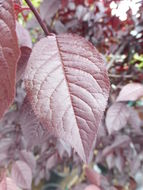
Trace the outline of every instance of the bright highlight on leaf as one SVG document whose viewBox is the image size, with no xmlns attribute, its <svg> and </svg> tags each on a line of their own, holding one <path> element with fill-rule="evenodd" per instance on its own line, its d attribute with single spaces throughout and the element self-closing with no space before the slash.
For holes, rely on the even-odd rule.
<svg viewBox="0 0 143 190">
<path fill-rule="evenodd" d="M 40 40 L 35 46 L 29 60 L 27 69 L 25 73 L 25 83 L 29 101 L 35 114 L 42 124 L 46 126 L 48 131 L 70 143 L 83 160 L 87 163 L 90 159 L 92 154 L 92 149 L 95 143 L 98 127 L 107 102 L 109 91 L 109 82 L 106 70 L 101 56 L 98 52 L 95 47 L 84 39 L 76 35 L 68 34 L 58 35 L 49 36 Z"/>
</svg>

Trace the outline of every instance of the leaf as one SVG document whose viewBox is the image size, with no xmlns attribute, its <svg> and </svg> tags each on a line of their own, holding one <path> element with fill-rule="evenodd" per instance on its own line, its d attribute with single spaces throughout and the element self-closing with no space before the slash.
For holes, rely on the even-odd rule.
<svg viewBox="0 0 143 190">
<path fill-rule="evenodd" d="M 2 117 L 5 112 L 9 107 L 13 101 L 15 94 L 15 87 L 16 69 L 17 63 L 19 56 L 19 51 L 16 34 L 15 29 L 15 21 L 14 14 L 13 5 L 11 0 L 1 0 L 0 3 L 0 74 L 0 118 Z"/>
<path fill-rule="evenodd" d="M 19 45 L 21 47 L 25 46 L 24 47 L 32 48 L 32 43 L 30 35 L 28 31 L 28 30 L 25 29 L 22 25 L 17 22 L 16 23 L 16 31 L 18 39 Z"/>
<path fill-rule="evenodd" d="M 135 101 L 141 97 L 143 96 L 143 85 L 139 83 L 132 83 L 125 85 L 120 92 L 118 96 L 116 101 Z"/>
<path fill-rule="evenodd" d="M 29 152 L 25 150 L 22 150 L 20 153 L 20 160 L 21 160 L 28 164 L 28 165 L 31 169 L 33 173 L 34 172 L 36 167 L 36 160 L 32 152 Z"/>
<path fill-rule="evenodd" d="M 86 187 L 85 190 L 101 190 L 101 189 L 94 185 L 90 185 Z"/>
<path fill-rule="evenodd" d="M 53 0 L 51 1 L 47 0 L 43 0 L 43 1 L 40 6 L 40 14 L 42 19 L 45 20 L 46 20 L 53 17 L 60 7 L 61 3 L 61 1 L 59 0 Z"/>
<path fill-rule="evenodd" d="M 128 124 L 129 124 L 138 131 L 141 124 L 141 121 L 136 111 L 132 108 L 127 106 L 126 104 L 122 103 L 114 103 L 108 110 L 106 116 L 106 123 L 107 129 L 109 134 L 111 134 L 116 131 L 118 131 L 124 127 Z"/>
<path fill-rule="evenodd" d="M 2 171 L 2 177 L 1 175 L 2 179 L 0 182 L 0 190 L 20 190 L 15 183 L 11 178 L 7 177 L 6 176 L 5 172 L 3 173 Z"/>
<path fill-rule="evenodd" d="M 128 146 L 131 141 L 131 139 L 126 135 L 118 135 L 115 139 L 113 143 L 112 141 L 112 144 L 108 146 L 105 146 L 107 147 L 103 150 L 102 155 L 104 157 L 108 155 L 113 152 L 113 151 L 118 149 L 119 148 L 125 147 Z"/>
<path fill-rule="evenodd" d="M 42 124 L 47 127 L 47 129 L 50 133 L 67 141 L 78 153 L 83 160 L 88 162 L 92 155 L 92 149 L 95 143 L 98 128 L 107 102 L 109 91 L 109 80 L 101 56 L 93 46 L 83 38 L 76 35 L 68 34 L 54 36 L 49 36 L 40 40 L 35 46 L 29 60 L 25 75 L 25 82 L 28 99 L 35 114 Z"/>
<path fill-rule="evenodd" d="M 120 103 L 116 103 L 114 104 L 110 107 L 109 108 L 106 115 L 106 123 L 107 129 L 109 134 L 111 134 L 115 131 L 117 131 L 126 126 L 129 116 L 129 108 L 125 105 L 127 104 Z"/>
<path fill-rule="evenodd" d="M 16 183 L 19 187 L 26 189 L 30 189 L 31 188 L 32 178 L 32 172 L 30 168 L 25 162 L 21 161 L 17 161 L 13 164 L 12 169 L 11 173 L 12 177 L 12 178 Z"/>
<path fill-rule="evenodd" d="M 32 49 L 27 47 L 24 47 L 24 46 L 20 48 L 21 52 L 21 55 L 18 61 L 17 66 L 16 80 L 17 82 L 22 78 L 27 65 L 28 60 L 30 56 Z"/>
<path fill-rule="evenodd" d="M 85 171 L 86 176 L 90 183 L 95 185 L 100 186 L 101 184 L 101 175 L 92 169 L 91 169 L 87 167 L 86 166 Z"/>
<path fill-rule="evenodd" d="M 36 145 L 40 145 L 44 143 L 48 138 L 49 136 L 47 131 L 45 127 L 40 123 L 35 115 L 27 98 L 27 96 L 24 100 L 23 104 L 21 108 L 19 118 L 19 122 L 21 126 L 23 135 L 27 142 L 29 147 Z"/>
</svg>

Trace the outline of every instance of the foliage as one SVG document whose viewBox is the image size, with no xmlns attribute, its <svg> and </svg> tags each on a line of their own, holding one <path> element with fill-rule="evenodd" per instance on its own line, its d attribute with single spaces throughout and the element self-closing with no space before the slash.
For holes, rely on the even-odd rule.
<svg viewBox="0 0 143 190">
<path fill-rule="evenodd" d="M 27 7 L 28 0 L 0 0 L 0 70 L 1 74 L 0 79 L 0 161 L 1 173 L 0 189 L 5 190 L 70 190 L 123 190 L 127 189 L 134 190 L 142 190 L 143 166 L 142 168 L 143 156 L 142 148 L 143 138 L 143 100 L 143 83 L 143 3 L 139 0 L 130 1 L 124 0 L 120 1 L 106 0 L 30 0 L 39 13 L 38 22 L 33 14 L 35 10 L 31 11 L 31 6 Z M 111 86 L 109 96 L 109 77 Z"/>
</svg>

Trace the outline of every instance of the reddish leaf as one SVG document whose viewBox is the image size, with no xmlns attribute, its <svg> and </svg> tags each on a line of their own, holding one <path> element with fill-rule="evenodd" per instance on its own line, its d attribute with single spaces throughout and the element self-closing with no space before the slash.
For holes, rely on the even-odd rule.
<svg viewBox="0 0 143 190">
<path fill-rule="evenodd" d="M 111 134 L 115 131 L 117 131 L 121 129 L 127 125 L 127 123 L 138 130 L 141 124 L 141 122 L 137 113 L 133 108 L 126 106 L 126 104 L 122 103 L 115 103 L 108 109 L 106 117 L 106 124 L 108 131 L 109 134 Z"/>
<path fill-rule="evenodd" d="M 39 122 L 34 113 L 29 102 L 26 97 L 21 108 L 20 113 L 19 121 L 21 126 L 24 137 L 26 140 L 28 144 L 28 146 L 39 145 L 46 141 L 48 137 L 48 133 L 43 125 Z"/>
<path fill-rule="evenodd" d="M 26 189 L 31 189 L 32 177 L 32 172 L 30 168 L 25 162 L 21 161 L 17 161 L 13 164 L 11 174 L 13 179 L 19 187 Z"/>
<path fill-rule="evenodd" d="M 126 85 L 125 85 L 120 92 L 118 98 L 117 96 L 117 101 L 135 101 L 141 97 L 143 96 L 143 85 L 139 83 L 131 83 Z"/>
<path fill-rule="evenodd" d="M 85 190 L 101 190 L 101 189 L 94 185 L 90 185 L 86 187 Z"/>
<path fill-rule="evenodd" d="M 36 166 L 36 160 L 32 152 L 29 152 L 25 150 L 22 150 L 20 153 L 20 160 L 21 160 L 28 164 L 28 165 L 34 173 Z"/>
<path fill-rule="evenodd" d="M 109 134 L 114 133 L 112 132 L 117 131 L 124 127 L 127 123 L 129 116 L 129 109 L 125 104 L 121 103 L 116 103 L 114 104 L 108 109 L 106 117 L 106 124 L 108 131 Z"/>
<path fill-rule="evenodd" d="M 45 0 L 41 3 L 40 8 L 40 12 L 41 18 L 46 20 L 54 16 L 54 15 L 58 10 L 61 4 L 61 1 L 60 0 L 56 0 L 48 1 L 50 0 Z"/>
<path fill-rule="evenodd" d="M 126 135 L 124 135 L 120 136 L 122 135 L 118 135 L 113 143 L 105 148 L 102 153 L 103 158 L 104 157 L 111 153 L 118 148 L 120 148 L 128 146 L 131 141 L 129 137 Z"/>
<path fill-rule="evenodd" d="M 35 114 L 51 133 L 63 139 L 71 144 L 84 161 L 88 161 L 91 156 L 94 143 L 96 138 L 98 126 L 99 126 L 103 112 L 106 106 L 109 90 L 109 82 L 102 58 L 95 48 L 83 38 L 76 35 L 65 34 L 56 36 L 55 35 L 44 38 L 38 42 L 34 48 L 29 60 L 27 69 L 25 73 L 25 83 L 28 95 L 28 98 L 35 113 Z"/>
<path fill-rule="evenodd" d="M 7 179 L 5 175 L 0 183 L 0 190 L 20 190 L 12 179 L 7 177 Z"/>
<path fill-rule="evenodd" d="M 93 170 L 87 167 L 85 169 L 85 173 L 90 183 L 95 185 L 100 186 L 101 184 L 101 175 Z"/>
<path fill-rule="evenodd" d="M 16 81 L 18 81 L 22 78 L 27 65 L 28 60 L 30 56 L 32 50 L 31 49 L 31 48 L 26 47 L 22 47 L 20 48 L 21 52 L 21 55 L 18 61 L 17 66 L 17 70 Z"/>
<path fill-rule="evenodd" d="M 0 118 L 1 118 L 12 102 L 14 98 L 15 92 L 15 86 L 16 70 L 17 62 L 19 55 L 19 51 L 16 34 L 15 29 L 15 21 L 12 0 L 1 0 L 0 3 L 0 32 L 0 74 Z"/>
<path fill-rule="evenodd" d="M 25 29 L 22 25 L 17 22 L 16 25 L 16 31 L 18 39 L 19 45 L 21 47 L 25 46 L 24 47 L 32 48 L 32 43 L 31 38 L 29 34 L 28 30 Z"/>
</svg>

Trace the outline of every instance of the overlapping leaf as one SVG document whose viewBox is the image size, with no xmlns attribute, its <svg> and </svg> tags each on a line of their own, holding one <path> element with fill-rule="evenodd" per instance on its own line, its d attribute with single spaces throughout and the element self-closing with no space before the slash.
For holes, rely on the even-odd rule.
<svg viewBox="0 0 143 190">
<path fill-rule="evenodd" d="M 102 58 L 101 56 L 93 46 L 83 38 L 76 35 L 68 34 L 55 36 L 55 35 L 44 38 L 38 42 L 34 48 L 29 60 L 25 76 L 25 82 L 29 100 L 37 118 L 39 118 L 43 125 L 47 126 L 47 129 L 53 134 L 63 139 L 71 144 L 84 161 L 88 161 L 91 155 L 93 146 L 96 138 L 98 128 L 102 115 L 105 109 L 109 91 L 109 82 Z"/>
<path fill-rule="evenodd" d="M 15 29 L 15 22 L 13 6 L 12 0 L 1 0 L 0 3 L 0 118 L 1 118 L 12 102 L 14 98 L 15 92 L 15 86 L 16 70 L 17 62 L 19 55 L 19 51 L 16 34 Z"/>
<path fill-rule="evenodd" d="M 117 101 L 135 101 L 141 97 L 143 96 L 143 85 L 139 83 L 130 83 L 126 85 L 125 85 L 120 92 L 118 98 L 117 96 Z"/>
</svg>

